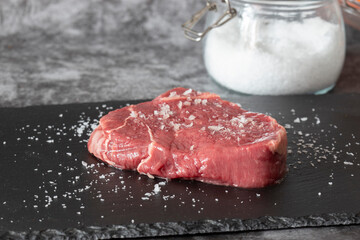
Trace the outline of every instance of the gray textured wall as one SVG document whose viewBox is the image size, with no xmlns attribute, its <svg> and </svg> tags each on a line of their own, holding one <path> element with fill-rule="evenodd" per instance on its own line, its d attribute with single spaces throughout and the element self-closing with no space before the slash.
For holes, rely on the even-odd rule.
<svg viewBox="0 0 360 240">
<path fill-rule="evenodd" d="M 201 61 L 201 45 L 190 42 L 184 38 L 180 26 L 191 14 L 196 9 L 201 8 L 203 2 L 196 0 L 159 0 L 155 1 L 133 0 L 122 1 L 108 0 L 61 0 L 57 1 L 45 0 L 13 0 L 0 3 L 0 44 L 1 48 L 0 67 L 0 106 L 20 106 L 38 104 L 82 102 L 134 98 L 150 98 L 173 86 L 200 86 L 209 83 Z"/>
<path fill-rule="evenodd" d="M 235 94 L 219 87 L 210 80 L 203 65 L 201 44 L 188 41 L 183 35 L 180 25 L 205 4 L 205 0 L 56 0 L 5 0 L 0 2 L 0 106 L 19 106 L 47 104 L 152 98 L 164 91 L 176 86 L 191 87 L 198 90 L 215 92 L 225 97 Z M 335 92 L 360 92 L 360 82 L 358 82 L 360 57 L 352 55 L 347 61 Z"/>
</svg>

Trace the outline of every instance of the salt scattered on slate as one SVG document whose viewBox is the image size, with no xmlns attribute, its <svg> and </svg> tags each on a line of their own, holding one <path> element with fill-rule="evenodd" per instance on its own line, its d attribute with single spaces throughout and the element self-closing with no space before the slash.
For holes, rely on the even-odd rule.
<svg viewBox="0 0 360 240">
<path fill-rule="evenodd" d="M 149 200 L 151 196 L 153 196 L 159 194 L 162 190 L 161 191 L 161 186 L 165 186 L 167 182 L 168 181 L 164 181 L 154 184 L 154 187 L 152 191 L 150 192 L 146 192 L 143 197 L 140 198 L 143 200 Z M 170 199 L 168 198 L 170 197 L 166 197 L 162 199 L 167 200 Z"/>
<path fill-rule="evenodd" d="M 93 196 L 91 200 L 103 205 L 113 203 L 105 196 L 110 193 L 115 195 L 120 192 L 125 192 L 126 198 L 121 200 L 132 204 L 134 198 L 140 198 L 142 203 L 137 207 L 143 207 L 155 200 L 165 201 L 163 207 L 164 211 L 170 207 L 171 201 L 177 201 L 179 207 L 188 206 L 195 208 L 193 212 L 201 213 L 207 210 L 198 199 L 194 198 L 190 189 L 186 187 L 182 195 L 172 193 L 167 187 L 167 181 L 163 181 L 156 178 L 147 180 L 147 192 L 141 192 L 140 196 L 132 193 L 133 186 L 122 175 L 120 170 L 110 170 L 106 174 L 102 171 L 105 165 L 101 163 L 93 163 L 84 161 L 71 150 L 70 138 L 81 143 L 86 143 L 91 133 L 99 123 L 98 119 L 108 112 L 106 110 L 113 109 L 103 104 L 98 110 L 97 119 L 91 118 L 83 111 L 71 127 L 61 123 L 55 125 L 37 126 L 26 125 L 16 130 L 28 136 L 15 139 L 20 142 L 29 141 L 35 144 L 46 143 L 46 147 L 52 147 L 56 156 L 62 160 L 58 164 L 64 171 L 54 172 L 50 169 L 43 172 L 34 168 L 34 174 L 42 174 L 43 179 L 48 179 L 39 185 L 38 194 L 33 195 L 27 204 L 34 212 L 39 212 L 44 207 L 48 209 L 59 207 L 65 209 L 73 209 L 72 204 L 78 203 L 78 210 L 73 212 L 80 218 L 85 209 L 89 209 L 84 200 L 84 196 Z M 295 109 L 291 109 L 292 118 L 288 122 L 283 123 L 289 134 L 289 147 L 288 152 L 291 171 L 298 169 L 305 165 L 310 165 L 315 169 L 321 164 L 329 164 L 329 168 L 335 164 L 340 164 L 349 169 L 358 168 L 360 164 L 354 164 L 354 160 L 358 157 L 359 153 L 353 150 L 350 143 L 344 143 L 347 151 L 341 151 L 335 138 L 325 142 L 320 139 L 331 133 L 342 134 L 340 127 L 334 124 L 326 125 L 326 120 L 320 125 L 320 119 L 316 114 L 314 109 L 309 110 L 309 115 L 299 114 Z M 331 190 L 331 186 L 337 184 L 333 172 L 324 183 Z M 56 143 L 64 140 L 69 141 L 67 149 L 55 149 Z M 221 196 L 209 196 L 209 200 L 213 198 L 216 204 L 223 203 Z M 238 198 L 237 204 L 246 204 L 252 201 L 251 197 L 245 201 Z M 144 177 L 136 175 L 133 180 L 143 182 Z M 81 176 L 72 174 L 75 170 L 81 169 Z M 315 190 L 314 194 L 321 198 L 322 193 Z M 312 129 L 319 130 L 321 125 L 322 131 L 321 135 Z M 65 119 L 68 115 L 61 113 L 59 117 Z M 353 133 L 350 137 L 355 140 L 358 136 Z M 66 192 L 62 188 L 63 184 L 68 185 Z M 254 193 L 257 198 L 261 197 L 261 193 Z M 360 145 L 358 141 L 351 145 Z M 346 175 L 352 177 L 355 175 L 350 173 Z M 112 211 L 116 211 L 116 202 Z M 229 196 L 228 189 L 224 191 Z M 77 156 L 81 161 L 76 162 Z M 40 153 L 33 153 L 34 157 Z M 205 192 L 199 188 L 198 192 Z M 2 203 L 9 204 L 9 200 Z M 276 201 L 272 205 L 277 206 Z M 284 114 L 278 112 L 279 116 Z M 109 182 L 113 182 L 110 187 Z M 4 140 L 3 145 L 7 144 Z M 99 215 L 98 217 L 105 218 Z"/>
</svg>

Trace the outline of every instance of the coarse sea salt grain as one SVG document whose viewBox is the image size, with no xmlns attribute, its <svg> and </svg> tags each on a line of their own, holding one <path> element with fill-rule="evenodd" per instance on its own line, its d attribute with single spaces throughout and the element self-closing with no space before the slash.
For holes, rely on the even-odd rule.
<svg viewBox="0 0 360 240">
<path fill-rule="evenodd" d="M 153 191 L 156 195 L 157 194 L 161 191 L 161 186 L 160 188 L 159 184 L 155 184 L 154 187 Z"/>
<path fill-rule="evenodd" d="M 297 117 L 294 121 L 294 123 L 300 123 L 300 119 L 298 118 Z"/>
<path fill-rule="evenodd" d="M 186 90 L 183 94 L 183 95 L 187 95 L 191 93 L 192 91 L 192 89 L 190 89 Z"/>
</svg>

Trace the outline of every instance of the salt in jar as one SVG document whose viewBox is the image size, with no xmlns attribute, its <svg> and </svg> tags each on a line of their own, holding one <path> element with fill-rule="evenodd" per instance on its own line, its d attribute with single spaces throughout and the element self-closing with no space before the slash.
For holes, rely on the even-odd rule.
<svg viewBox="0 0 360 240">
<path fill-rule="evenodd" d="M 194 32 L 191 24 L 183 25 L 186 35 L 194 40 L 203 40 L 203 54 L 205 66 L 210 76 L 218 83 L 227 88 L 241 93 L 263 95 L 309 94 L 309 93 L 322 94 L 327 92 L 333 88 L 339 76 L 343 65 L 345 53 L 345 39 L 344 26 L 340 8 L 337 0 L 288 1 L 260 0 L 228 0 L 222 2 L 208 2 L 206 7 L 191 20 L 193 25 L 206 11 L 206 26 L 210 26 L 203 32 Z"/>
</svg>

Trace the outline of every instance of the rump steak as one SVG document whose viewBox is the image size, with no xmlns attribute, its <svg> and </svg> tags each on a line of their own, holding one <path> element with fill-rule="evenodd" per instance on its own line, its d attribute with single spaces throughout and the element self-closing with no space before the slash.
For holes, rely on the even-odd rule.
<svg viewBox="0 0 360 240">
<path fill-rule="evenodd" d="M 88 144 L 88 151 L 105 162 L 117 168 L 136 170 L 140 173 L 171 179 L 176 178 L 193 179 L 209 183 L 247 188 L 254 188 L 263 187 L 275 183 L 283 177 L 286 171 L 287 138 L 285 129 L 271 117 L 263 114 L 246 111 L 236 104 L 223 100 L 217 94 L 197 92 L 191 89 L 175 88 L 159 96 L 151 101 L 125 107 L 111 112 L 100 119 L 100 124 L 91 135 Z"/>
</svg>

